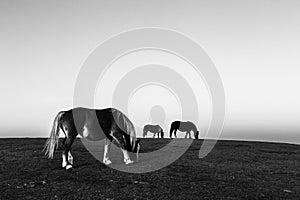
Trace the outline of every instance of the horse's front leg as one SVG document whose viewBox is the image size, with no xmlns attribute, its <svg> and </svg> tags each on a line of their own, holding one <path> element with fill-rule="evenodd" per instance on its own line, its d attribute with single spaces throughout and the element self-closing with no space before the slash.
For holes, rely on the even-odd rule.
<svg viewBox="0 0 300 200">
<path fill-rule="evenodd" d="M 133 162 L 130 158 L 128 153 L 129 152 L 121 148 L 122 151 L 124 156 L 124 161 L 126 165 L 130 164 L 134 163 Z"/>
<path fill-rule="evenodd" d="M 121 132 L 119 133 L 112 133 L 111 135 L 116 142 L 118 143 L 120 148 L 122 152 L 124 157 L 124 161 L 126 165 L 133 163 L 133 162 L 130 158 L 128 151 L 126 150 L 127 148 L 126 142 L 128 142 L 127 139 L 129 138 L 126 138 L 122 137 L 128 133 Z"/>
<path fill-rule="evenodd" d="M 73 157 L 71 153 L 71 151 L 69 151 L 68 154 L 68 161 L 72 166 L 73 164 Z"/>
<path fill-rule="evenodd" d="M 109 139 L 105 139 L 104 153 L 103 158 L 103 163 L 106 165 L 108 165 L 112 163 L 110 159 L 109 158 L 109 153 L 111 146 L 111 141 Z"/>
</svg>

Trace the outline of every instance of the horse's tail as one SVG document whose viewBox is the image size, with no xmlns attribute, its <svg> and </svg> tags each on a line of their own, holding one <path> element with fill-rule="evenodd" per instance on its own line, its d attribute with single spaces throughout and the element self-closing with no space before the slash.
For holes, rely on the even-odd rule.
<svg viewBox="0 0 300 200">
<path fill-rule="evenodd" d="M 65 113 L 65 111 L 60 111 L 56 116 L 53 123 L 49 138 L 47 140 L 44 147 L 43 151 L 45 151 L 45 155 L 49 158 L 53 158 L 53 154 L 55 150 L 56 148 L 57 150 L 59 139 L 59 122 L 62 118 Z"/>
</svg>

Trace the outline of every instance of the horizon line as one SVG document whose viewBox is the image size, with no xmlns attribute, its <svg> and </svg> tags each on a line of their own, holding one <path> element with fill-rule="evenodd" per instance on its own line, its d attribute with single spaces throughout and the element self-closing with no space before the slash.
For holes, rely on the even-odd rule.
<svg viewBox="0 0 300 200">
<path fill-rule="evenodd" d="M 300 142 L 296 143 L 298 142 L 277 141 L 275 140 L 250 140 L 241 139 L 227 138 L 216 139 L 210 138 L 205 138 L 205 140 L 209 140 L 226 141 L 232 141 L 243 142 L 247 142 L 270 143 L 283 144 L 300 145 Z M 50 137 L 1 137 L 0 135 L 0 140 L 5 139 L 47 139 Z M 189 138 L 154 138 L 149 137 L 149 138 L 138 137 L 136 138 L 145 139 L 188 139 L 189 141 Z M 203 138 L 197 140 L 204 140 L 204 138 Z M 58 137 L 61 138 L 65 138 L 63 137 Z M 79 138 L 81 139 L 81 137 L 76 137 Z M 194 140 L 196 139 L 191 139 Z"/>
</svg>

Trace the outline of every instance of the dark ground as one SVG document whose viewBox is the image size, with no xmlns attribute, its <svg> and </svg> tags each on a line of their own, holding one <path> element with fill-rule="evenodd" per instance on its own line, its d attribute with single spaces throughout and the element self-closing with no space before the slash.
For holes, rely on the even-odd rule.
<svg viewBox="0 0 300 200">
<path fill-rule="evenodd" d="M 194 141 L 188 151 L 178 160 L 169 166 L 157 171 L 144 174 L 131 174 L 118 171 L 105 166 L 94 158 L 85 148 L 79 138 L 74 144 L 72 150 L 75 161 L 73 169 L 68 171 L 61 168 L 61 151 L 56 152 L 53 160 L 45 159 L 42 152 L 45 139 L 0 139 L 0 199 L 111 199 L 242 199 L 300 199 L 300 145 L 274 143 L 229 141 L 219 141 L 210 154 L 203 159 L 198 159 L 198 154 L 202 140 Z M 151 151 L 168 143 L 169 139 L 142 139 L 142 151 Z"/>
</svg>

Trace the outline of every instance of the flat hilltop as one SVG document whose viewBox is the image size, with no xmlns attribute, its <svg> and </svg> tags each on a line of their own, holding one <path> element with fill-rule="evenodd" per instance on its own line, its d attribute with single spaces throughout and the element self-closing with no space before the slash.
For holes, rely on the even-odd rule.
<svg viewBox="0 0 300 200">
<path fill-rule="evenodd" d="M 52 160 L 45 158 L 42 151 L 46 139 L 21 138 L 17 139 L 0 139 L 0 199 L 105 199 L 227 199 L 300 199 L 300 145 L 262 142 L 228 141 L 219 140 L 211 152 L 204 159 L 199 159 L 198 154 L 203 140 L 195 140 L 184 154 L 172 164 L 157 171 L 141 174 L 125 173 L 106 166 L 93 157 L 78 138 L 72 146 L 72 153 L 74 157 L 74 168 L 67 171 L 61 167 L 61 148 L 56 151 Z M 172 140 L 168 139 L 146 139 L 141 140 L 141 152 L 151 152 L 167 145 Z"/>
</svg>

